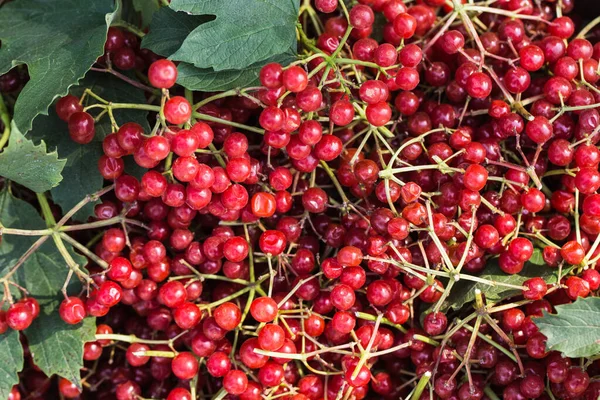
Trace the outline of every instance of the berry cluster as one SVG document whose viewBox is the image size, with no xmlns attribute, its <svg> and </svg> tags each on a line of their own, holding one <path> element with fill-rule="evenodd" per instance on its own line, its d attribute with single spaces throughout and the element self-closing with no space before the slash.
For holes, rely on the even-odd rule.
<svg viewBox="0 0 600 400">
<path fill-rule="evenodd" d="M 593 23 L 579 31 L 569 16 L 574 1 L 501 0 L 493 2 L 361 0 L 348 9 L 342 0 L 316 0 L 302 7 L 311 17 L 298 27 L 302 54 L 292 65 L 266 64 L 259 73 L 260 86 L 206 94 L 178 91 L 176 64 L 140 49 L 135 35 L 111 27 L 101 65 L 146 71 L 148 83 L 162 94 L 159 104 L 114 104 L 88 90 L 79 98 L 70 94 L 56 102 L 56 114 L 67 123 L 71 140 L 83 145 L 94 141 L 96 120 L 120 108 L 150 110 L 155 128 L 149 133 L 132 121 L 116 127 L 102 139 L 103 155 L 96 164 L 107 185 L 89 228 L 106 227 L 97 243 L 76 248 L 89 258 L 89 291 L 65 298 L 58 311 L 66 324 L 78 324 L 87 316 L 99 317 L 95 342 L 85 343 L 84 358 L 96 373 L 87 375 L 85 394 L 62 377 L 57 385 L 63 397 L 132 400 L 144 398 L 191 399 L 201 395 L 253 400 L 283 398 L 297 400 L 389 398 L 473 400 L 486 399 L 597 399 L 600 394 L 600 362 L 571 359 L 546 348 L 546 338 L 536 326 L 536 318 L 553 311 L 555 306 L 598 294 L 600 279 L 596 266 L 600 256 L 600 113 L 600 42 L 594 44 L 600 33 Z M 40 311 L 36 301 L 27 296 L 2 313 L 0 331 L 25 329 Z M 472 289 L 474 302 L 454 311 L 449 304 L 460 282 L 513 291 L 498 303 L 487 301 L 484 290 Z M 544 273 L 518 280 L 522 271 L 534 262 L 553 272 L 554 282 Z M 138 179 L 124 168 L 127 156 L 146 171 Z M 504 277 L 497 281 L 483 277 L 496 263 Z M 375 20 L 385 19 L 382 32 L 375 33 Z M 30 381 L 41 381 L 40 371 L 32 371 Z"/>
</svg>

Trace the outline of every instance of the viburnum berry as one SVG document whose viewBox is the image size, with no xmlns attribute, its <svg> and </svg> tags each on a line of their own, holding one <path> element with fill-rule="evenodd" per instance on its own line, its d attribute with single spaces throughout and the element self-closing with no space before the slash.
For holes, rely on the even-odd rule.
<svg viewBox="0 0 600 400">
<path fill-rule="evenodd" d="M 178 73 L 176 65 L 170 60 L 163 59 L 156 61 L 151 64 L 148 70 L 148 79 L 151 85 L 157 88 L 162 89 L 168 89 L 172 87 L 175 83 L 177 79 Z"/>
<path fill-rule="evenodd" d="M 58 100 L 56 104 L 56 112 L 60 119 L 66 122 L 69 121 L 70 117 L 75 113 L 83 111 L 83 106 L 79 103 L 79 99 L 75 96 L 71 95 L 67 95 Z"/>
<path fill-rule="evenodd" d="M 23 330 L 29 327 L 33 321 L 34 318 L 32 313 L 30 307 L 23 303 L 17 302 L 9 307 L 6 313 L 6 322 L 10 328 L 19 331 Z"/>
<path fill-rule="evenodd" d="M 84 303 L 80 298 L 76 297 L 69 297 L 61 302 L 59 309 L 59 314 L 62 320 L 71 325 L 77 324 L 83 320 L 86 315 L 86 311 Z"/>
<path fill-rule="evenodd" d="M 171 368 L 173 373 L 177 378 L 182 379 L 190 379 L 194 377 L 197 373 L 199 366 L 198 360 L 196 358 L 192 353 L 188 352 L 181 352 L 174 357 L 171 364 Z"/>
<path fill-rule="evenodd" d="M 76 111 L 70 114 L 68 119 L 69 135 L 74 142 L 81 144 L 86 144 L 91 142 L 95 135 L 95 123 L 93 117 L 85 111 Z"/>
<path fill-rule="evenodd" d="M 189 102 L 184 97 L 180 96 L 175 96 L 167 100 L 164 106 L 164 113 L 166 120 L 170 123 L 177 125 L 182 124 L 190 119 L 192 112 L 192 108 Z"/>
</svg>

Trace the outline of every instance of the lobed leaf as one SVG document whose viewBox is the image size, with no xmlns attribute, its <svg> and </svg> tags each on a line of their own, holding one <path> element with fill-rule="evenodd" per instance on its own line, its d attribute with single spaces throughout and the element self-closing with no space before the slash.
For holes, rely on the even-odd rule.
<svg viewBox="0 0 600 400">
<path fill-rule="evenodd" d="M 8 145 L 0 155 L 0 176 L 20 184 L 36 192 L 43 192 L 57 186 L 63 178 L 61 174 L 67 160 L 59 159 L 57 151 L 47 152 L 46 144 L 43 140 L 36 146 L 32 140 L 28 139 L 24 136 L 13 121 Z"/>
<path fill-rule="evenodd" d="M 193 15 L 182 12 L 177 12 L 168 7 L 162 7 L 153 17 L 152 21 L 149 28 L 149 33 L 142 38 L 141 46 L 151 50 L 155 53 L 166 57 L 170 56 L 178 50 L 187 36 L 201 24 L 209 21 L 213 18 L 203 15 Z"/>
<path fill-rule="evenodd" d="M 19 332 L 12 330 L 10 330 L 0 336 L 0 398 L 8 400 L 12 387 L 19 382 L 18 372 L 22 370 L 24 361 L 23 350 L 19 338 Z"/>
<path fill-rule="evenodd" d="M 14 111 L 14 120 L 18 128 L 25 133 L 31 129 L 34 118 L 39 114 L 47 114 L 48 107 L 56 97 L 66 95 L 69 88 L 80 80 L 103 52 L 103 47 L 106 37 L 107 25 L 113 17 L 115 1 L 111 0 L 80 1 L 76 0 L 21 0 L 5 4 L 0 10 L 0 39 L 2 46 L 0 53 L 0 75 L 18 65 L 26 64 L 31 79 L 24 87 L 17 100 Z"/>
<path fill-rule="evenodd" d="M 600 354 L 600 298 L 596 297 L 588 297 L 586 298 L 579 298 L 573 303 L 556 306 L 556 314 L 552 314 L 544 313 L 543 317 L 535 318 L 534 321 L 542 333 L 547 337 L 546 345 L 547 351 L 560 351 L 567 357 L 573 358 L 594 356 Z"/>
<path fill-rule="evenodd" d="M 66 378 L 81 387 L 80 370 L 83 366 L 83 343 L 94 339 L 95 320 L 91 317 L 78 326 L 68 326 L 60 319 L 58 308 L 62 299 L 61 289 L 68 275 L 67 265 L 50 238 L 26 260 L 14 276 L 16 282 L 27 289 L 31 296 L 37 299 L 40 305 L 40 314 L 25 332 L 33 358 L 37 366 L 49 376 L 57 374 Z M 35 208 L 30 204 L 13 196 L 6 190 L 0 193 L 0 220 L 4 226 L 26 229 L 41 229 L 46 225 Z M 6 273 L 37 238 L 24 236 L 5 236 L 0 247 L 1 258 L 7 261 L 3 266 L 2 276 Z M 82 267 L 87 263 L 86 258 L 76 253 L 67 244 L 67 249 L 74 260 Z M 67 288 L 70 293 L 78 293 L 82 286 L 74 277 Z M 0 394 L 3 389 L 1 371 L 0 373 Z"/>
<path fill-rule="evenodd" d="M 299 4 L 298 0 L 207 0 L 200 2 L 193 0 L 173 0 L 169 6 L 177 11 L 183 11 L 196 15 L 213 15 L 217 19 L 200 25 L 189 34 L 181 46 L 170 58 L 189 63 L 199 68 L 211 68 L 216 71 L 243 69 L 257 62 L 287 51 L 296 39 L 295 27 L 298 16 Z"/>
<path fill-rule="evenodd" d="M 496 259 L 491 260 L 485 268 L 480 277 L 488 280 L 506 284 L 521 285 L 528 279 L 535 277 L 541 277 L 548 283 L 557 283 L 558 271 L 546 265 L 541 257 L 541 251 L 536 249 L 529 262 L 525 263 L 523 270 L 517 274 L 509 275 L 501 270 Z M 475 290 L 478 289 L 484 294 L 487 301 L 495 303 L 512 296 L 520 294 L 520 290 L 510 288 L 503 286 L 492 286 L 482 283 L 467 281 L 463 279 L 455 284 L 442 309 L 446 310 L 450 308 L 457 310 L 464 306 L 465 304 L 473 302 L 475 298 Z M 563 270 L 563 274 L 567 274 L 568 270 Z"/>
</svg>

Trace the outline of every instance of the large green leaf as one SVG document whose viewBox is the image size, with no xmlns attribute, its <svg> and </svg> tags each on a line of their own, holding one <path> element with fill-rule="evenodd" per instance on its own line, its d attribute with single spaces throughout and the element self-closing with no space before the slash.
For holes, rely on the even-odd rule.
<svg viewBox="0 0 600 400">
<path fill-rule="evenodd" d="M 45 224 L 38 214 L 37 210 L 28 203 L 14 197 L 8 190 L 5 189 L 0 192 L 0 223 L 6 227 L 24 229 L 41 229 L 45 228 Z M 36 237 L 25 236 L 3 235 L 0 245 L 0 258 L 2 261 L 0 264 L 0 276 L 4 276 L 7 272 L 35 241 Z M 0 286 L 0 292 L 4 288 Z"/>
<path fill-rule="evenodd" d="M 254 86 L 259 83 L 258 77 L 261 67 L 270 62 L 277 62 L 286 65 L 295 60 L 293 54 L 287 53 L 276 56 L 264 61 L 257 62 L 246 68 L 239 70 L 215 71 L 211 69 L 198 68 L 189 63 L 180 63 L 178 67 L 178 76 L 177 83 L 188 89 L 196 91 L 223 91 L 235 88 Z"/>
<path fill-rule="evenodd" d="M 19 332 L 12 330 L 0 335 L 0 398 L 5 399 L 9 398 L 9 395 L 13 386 L 19 382 L 18 372 L 22 370 L 23 366 L 23 349 L 19 340 Z"/>
<path fill-rule="evenodd" d="M 211 68 L 217 71 L 242 69 L 262 60 L 287 51 L 292 45 L 295 38 L 295 27 L 298 16 L 299 0 L 207 0 L 203 1 L 191 0 L 172 0 L 170 7 L 178 11 L 183 11 L 198 15 L 216 15 L 216 20 L 202 24 L 191 32 L 177 52 L 171 56 L 172 59 L 193 64 L 199 68 Z"/>
<path fill-rule="evenodd" d="M 500 269 L 497 259 L 491 260 L 485 268 L 483 273 L 479 277 L 491 281 L 514 285 L 521 285 L 528 279 L 535 277 L 541 277 L 548 283 L 556 283 L 558 271 L 546 265 L 540 255 L 540 250 L 536 249 L 532 257 L 529 262 L 525 263 L 523 270 L 517 274 L 510 275 L 505 273 Z M 445 309 L 452 308 L 456 310 L 462 308 L 465 304 L 470 303 L 475 300 L 475 290 L 478 289 L 484 294 L 488 302 L 497 302 L 504 299 L 521 293 L 521 291 L 504 286 L 493 286 L 483 283 L 478 283 L 462 279 L 454 285 L 451 292 L 442 308 Z M 563 270 L 564 274 L 569 270 Z"/>
<path fill-rule="evenodd" d="M 103 186 L 103 179 L 98 171 L 96 162 L 102 154 L 101 140 L 111 132 L 110 122 L 106 116 L 96 126 L 96 136 L 93 142 L 83 145 L 73 142 L 68 135 L 67 125 L 57 117 L 56 112 L 51 112 L 49 116 L 36 119 L 31 134 L 34 138 L 39 139 L 45 138 L 50 146 L 56 147 L 61 158 L 66 158 L 67 162 L 63 172 L 63 181 L 59 186 L 52 189 L 53 200 L 66 212 L 87 195 L 100 190 Z M 80 87 L 72 89 L 73 94 L 80 95 L 84 88 L 89 88 L 102 97 L 114 102 L 145 103 L 144 92 L 109 74 L 90 72 L 82 82 Z M 128 109 L 118 109 L 114 111 L 116 122 L 122 124 L 126 122 L 133 121 L 142 125 L 147 132 L 150 128 L 147 119 L 148 112 L 144 111 Z M 94 203 L 89 203 L 74 216 L 83 221 L 93 214 Z"/>
<path fill-rule="evenodd" d="M 170 56 L 178 50 L 188 35 L 201 24 L 213 19 L 208 16 L 202 15 L 191 15 L 184 12 L 177 12 L 168 7 L 162 7 L 159 11 L 154 14 L 148 33 L 142 40 L 141 46 L 149 49 L 158 54 L 166 57 Z"/>
<path fill-rule="evenodd" d="M 66 159 L 59 159 L 56 151 L 47 152 L 46 145 L 44 141 L 36 145 L 29 139 L 25 138 L 16 125 L 13 122 L 8 145 L 0 155 L 0 175 L 8 179 L 16 182 L 36 192 L 44 192 L 58 185 L 62 178 L 61 172 L 65 165 Z"/>
<path fill-rule="evenodd" d="M 68 275 L 68 267 L 52 240 L 48 240 L 34 252 L 23 264 L 14 276 L 16 282 L 27 289 L 31 296 L 38 300 L 41 310 L 40 315 L 25 332 L 36 365 L 49 375 L 58 374 L 80 386 L 80 370 L 83 365 L 83 343 L 94 339 L 94 319 L 87 319 L 84 323 L 77 326 L 68 326 L 60 318 L 57 311 L 62 298 L 61 289 Z M 13 196 L 6 190 L 0 193 L 0 220 L 5 226 L 17 228 L 30 229 L 42 228 L 46 225 L 35 208 L 30 204 Z M 6 262 L 3 266 L 3 275 L 37 238 L 32 236 L 4 236 L 0 249 L 0 253 Z M 67 245 L 67 250 L 74 261 L 83 267 L 86 263 L 86 258 L 76 253 Z M 69 293 L 78 293 L 81 288 L 79 281 L 72 279 L 68 288 Z"/>
<path fill-rule="evenodd" d="M 49 240 L 27 260 L 19 272 L 19 281 L 25 285 L 31 295 L 39 301 L 41 309 L 40 314 L 25 332 L 36 365 L 48 375 L 57 374 L 76 384 L 81 389 L 80 370 L 83 366 L 83 343 L 94 340 L 95 326 L 94 318 L 86 318 L 83 323 L 75 326 L 68 325 L 62 321 L 58 313 L 58 308 L 63 298 L 60 290 L 64 283 L 68 273 L 68 269 L 62 256 L 57 250 L 53 241 Z M 68 289 L 70 293 L 77 294 L 82 286 L 76 278 L 72 278 Z M 86 258 L 71 251 L 71 256 L 82 268 L 86 263 Z"/>
<path fill-rule="evenodd" d="M 107 23 L 111 20 L 115 2 L 111 0 L 82 1 L 78 0 L 20 0 L 5 4 L 0 10 L 0 39 L 2 43 L 0 54 L 0 73 L 4 73 L 13 67 L 22 64 L 27 64 L 31 79 L 25 86 L 19 96 L 15 106 L 14 117 L 17 126 L 25 133 L 31 129 L 34 118 L 40 113 L 47 114 L 48 107 L 56 97 L 65 95 L 70 87 L 79 81 L 102 53 L 107 31 Z"/>
<path fill-rule="evenodd" d="M 96 324 L 94 318 L 87 318 L 81 323 L 75 326 L 68 325 L 59 317 L 58 310 L 54 310 L 50 314 L 38 317 L 26 331 L 30 349 L 36 365 L 49 376 L 55 374 L 64 377 L 74 383 L 81 389 L 80 370 L 83 366 L 83 348 L 84 342 L 94 341 Z"/>
<path fill-rule="evenodd" d="M 600 298 L 594 297 L 580 298 L 573 303 L 556 306 L 556 314 L 550 314 L 544 313 L 543 317 L 535 318 L 534 321 L 541 331 L 547 338 L 546 346 L 549 351 L 561 351 L 565 356 L 573 358 L 593 356 L 600 354 Z"/>
</svg>

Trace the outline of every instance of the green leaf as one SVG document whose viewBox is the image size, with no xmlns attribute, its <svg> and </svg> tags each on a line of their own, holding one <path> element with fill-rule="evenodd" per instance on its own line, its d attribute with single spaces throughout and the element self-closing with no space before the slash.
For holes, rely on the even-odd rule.
<svg viewBox="0 0 600 400">
<path fill-rule="evenodd" d="M 76 326 L 68 326 L 61 320 L 57 310 L 62 299 L 61 289 L 68 275 L 68 269 L 64 260 L 52 240 L 50 238 L 26 260 L 14 276 L 17 283 L 26 288 L 39 302 L 41 311 L 39 316 L 25 332 L 35 362 L 47 375 L 58 374 L 68 379 L 80 387 L 80 370 L 83 365 L 83 343 L 94 339 L 94 318 L 84 320 L 83 324 Z M 32 205 L 13 196 L 6 190 L 0 193 L 0 220 L 5 226 L 26 229 L 36 229 L 45 227 L 44 221 Z M 4 262 L 2 274 L 12 267 L 19 256 L 23 254 L 37 238 L 24 236 L 5 236 L 0 247 L 0 253 Z M 67 244 L 67 249 L 74 260 L 81 266 L 85 265 L 86 258 L 76 253 Z M 67 290 L 72 293 L 76 293 L 82 288 L 78 280 L 72 279 Z M 0 384 L 0 390 L 4 387 Z"/>
<path fill-rule="evenodd" d="M 0 398 L 5 399 L 9 398 L 9 395 L 13 386 L 19 382 L 18 372 L 22 370 L 23 366 L 23 350 L 19 338 L 19 332 L 12 330 L 0 335 Z"/>
<path fill-rule="evenodd" d="M 286 65 L 295 60 L 293 54 L 287 53 L 276 56 L 264 61 L 257 62 L 246 68 L 239 70 L 215 71 L 211 69 L 205 69 L 197 68 L 191 64 L 185 63 L 180 63 L 178 67 L 178 76 L 177 83 L 188 89 L 196 91 L 223 91 L 235 88 L 254 86 L 259 83 L 258 76 L 261 68 L 266 64 L 272 62 L 277 62 Z"/>
<path fill-rule="evenodd" d="M 65 211 L 69 210 L 87 195 L 100 190 L 103 186 L 103 179 L 97 168 L 96 161 L 103 155 L 101 141 L 111 130 L 110 122 L 106 114 L 96 126 L 96 136 L 93 142 L 85 145 L 77 144 L 70 139 L 66 123 L 58 118 L 55 112 L 51 112 L 49 116 L 36 119 L 31 134 L 36 139 L 46 138 L 48 145 L 57 148 L 60 157 L 66 158 L 67 162 L 62 174 L 64 178 L 60 185 L 52 189 L 51 193 L 54 201 Z M 114 102 L 145 103 L 144 91 L 133 87 L 121 80 L 109 74 L 90 72 L 82 82 L 80 87 L 75 88 L 71 91 L 77 95 L 81 94 L 84 88 L 89 88 L 102 97 Z M 151 129 L 147 121 L 148 112 L 144 111 L 128 109 L 114 110 L 115 120 L 120 124 L 131 121 L 141 124 L 147 132 Z M 74 215 L 78 220 L 85 220 L 93 214 L 94 203 L 89 203 Z M 136 164 L 128 161 L 132 156 L 126 156 L 125 160 L 127 165 Z M 133 174 L 139 175 L 137 166 Z"/>
<path fill-rule="evenodd" d="M 107 31 L 107 24 L 112 17 L 115 2 L 111 0 L 82 1 L 78 0 L 20 0 L 5 4 L 0 10 L 0 39 L 2 43 L 2 50 L 0 54 L 0 74 L 18 65 L 27 64 L 30 79 L 21 92 L 15 105 L 14 120 L 21 131 L 26 133 L 31 129 L 34 118 L 39 114 L 47 114 L 48 107 L 56 97 L 66 95 L 70 87 L 79 81 L 102 53 Z"/>
<path fill-rule="evenodd" d="M 35 208 L 30 204 L 22 200 L 15 198 L 8 190 L 4 189 L 0 194 L 0 222 L 6 227 L 25 229 L 43 229 L 46 227 L 42 219 Z M 9 235 L 4 235 L 0 244 L 0 259 L 3 261 L 0 264 L 0 275 L 3 277 L 14 264 L 27 250 L 35 241 L 36 237 Z M 5 289 L 0 285 L 0 291 Z"/>
<path fill-rule="evenodd" d="M 141 46 L 151 50 L 155 53 L 166 57 L 170 56 L 178 50 L 188 35 L 201 24 L 210 21 L 212 18 L 202 15 L 191 15 L 184 12 L 177 12 L 168 7 L 162 7 L 159 11 L 155 13 L 149 28 L 149 33 L 142 38 Z"/>
<path fill-rule="evenodd" d="M 142 22 L 142 27 L 147 27 L 150 23 L 152 19 L 155 12 L 159 10 L 160 6 L 157 0 L 133 0 L 133 6 L 135 10 L 141 14 Z"/>
<path fill-rule="evenodd" d="M 55 151 L 48 153 L 45 142 L 41 140 L 40 144 L 36 145 L 29 139 L 25 138 L 13 121 L 8 145 L 0 155 L 0 176 L 18 183 L 36 192 L 43 192 L 57 186 L 63 178 L 61 174 L 67 160 L 58 158 L 58 153 Z"/>
<path fill-rule="evenodd" d="M 25 332 L 36 365 L 49 376 L 56 374 L 65 378 L 74 383 L 81 389 L 80 370 L 83 366 L 83 346 L 85 342 L 94 340 L 95 328 L 95 318 L 86 318 L 83 323 L 74 326 L 65 324 L 58 313 L 58 308 L 63 298 L 60 291 L 68 275 L 68 269 L 64 260 L 51 239 L 30 256 L 18 273 L 19 281 L 26 286 L 30 294 L 39 301 L 41 309 L 40 314 Z M 81 284 L 74 276 L 70 282 L 68 289 L 69 293 L 76 294 L 81 290 Z M 86 258 L 70 250 L 71 257 L 81 266 L 86 265 Z"/>
<path fill-rule="evenodd" d="M 64 377 L 75 384 L 81 389 L 80 370 L 83 366 L 83 343 L 94 340 L 96 327 L 94 318 L 86 318 L 81 324 L 74 326 L 66 324 L 60 317 L 56 309 L 52 313 L 38 317 L 26 331 L 30 349 L 36 365 L 49 376 L 55 374 Z"/>
<path fill-rule="evenodd" d="M 242 69 L 262 60 L 287 51 L 295 39 L 295 26 L 298 18 L 299 0 L 207 0 L 203 1 L 191 0 L 173 0 L 169 6 L 178 11 L 183 11 L 198 15 L 215 15 L 216 19 L 198 26 L 185 40 L 177 52 L 171 56 L 172 59 L 193 64 L 199 68 L 211 68 L 217 71 Z"/>
<path fill-rule="evenodd" d="M 548 351 L 560 351 L 567 357 L 575 358 L 592 356 L 600 354 L 600 298 L 596 297 L 589 297 L 585 298 L 580 298 L 573 303 L 556 306 L 556 314 L 552 314 L 544 313 L 543 317 L 533 319 L 535 323 L 541 331 L 547 338 L 546 345 Z"/>
<path fill-rule="evenodd" d="M 534 277 L 541 277 L 548 283 L 556 283 L 558 276 L 558 270 L 550 267 L 543 263 L 543 258 L 541 264 L 538 263 L 541 251 L 536 249 L 531 259 L 536 262 L 526 262 L 522 271 L 517 274 L 510 275 L 505 273 L 500 269 L 497 259 L 490 260 L 483 273 L 479 277 L 485 279 L 501 283 L 516 285 L 520 285 L 528 279 Z M 463 279 L 455 284 L 442 309 L 446 310 L 451 307 L 456 310 L 462 308 L 465 304 L 470 303 L 475 300 L 475 290 L 478 289 L 484 294 L 487 301 L 495 303 L 512 296 L 520 294 L 520 290 L 510 288 L 503 286 L 492 286 L 482 283 L 467 281 Z M 567 273 L 568 269 L 564 269 L 563 275 Z"/>
</svg>

